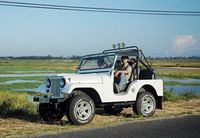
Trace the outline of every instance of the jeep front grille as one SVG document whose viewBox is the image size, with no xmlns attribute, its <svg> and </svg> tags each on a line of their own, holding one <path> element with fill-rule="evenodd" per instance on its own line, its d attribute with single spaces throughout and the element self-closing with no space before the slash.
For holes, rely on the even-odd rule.
<svg viewBox="0 0 200 138">
<path fill-rule="evenodd" d="M 52 93 L 54 97 L 59 97 L 60 95 L 60 82 L 61 78 L 55 77 L 56 78 L 51 78 L 51 93 Z"/>
</svg>

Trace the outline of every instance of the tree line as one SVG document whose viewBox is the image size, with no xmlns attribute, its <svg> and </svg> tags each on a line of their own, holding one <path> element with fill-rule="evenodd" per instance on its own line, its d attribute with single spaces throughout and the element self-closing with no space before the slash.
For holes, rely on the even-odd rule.
<svg viewBox="0 0 200 138">
<path fill-rule="evenodd" d="M 11 59 L 15 60 L 19 59 L 32 60 L 51 60 L 55 59 L 56 61 L 56 59 L 63 60 L 78 60 L 82 57 L 80 56 L 78 56 L 74 55 L 66 57 L 62 56 L 53 56 L 50 55 L 46 56 L 21 56 L 17 57 L 11 56 L 0 57 L 0 59 L 13 60 Z"/>
<path fill-rule="evenodd" d="M 55 59 L 64 60 L 80 60 L 81 58 L 81 56 L 74 55 L 65 57 L 63 56 L 53 56 L 49 55 L 47 56 L 21 56 L 17 57 L 11 56 L 0 57 L 0 61 L 1 59 L 8 60 L 13 60 L 11 59 L 15 60 L 20 59 L 35 60 L 50 60 L 54 59 L 57 60 Z M 174 60 L 178 59 L 176 60 L 193 59 L 200 59 L 200 56 L 194 56 L 186 57 L 182 56 L 181 58 L 181 56 L 177 57 L 152 57 L 148 56 L 150 57 L 145 57 L 149 60 Z"/>
</svg>

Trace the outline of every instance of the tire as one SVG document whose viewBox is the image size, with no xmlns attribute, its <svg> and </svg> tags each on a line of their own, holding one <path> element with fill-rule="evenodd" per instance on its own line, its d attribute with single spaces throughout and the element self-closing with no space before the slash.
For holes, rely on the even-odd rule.
<svg viewBox="0 0 200 138">
<path fill-rule="evenodd" d="M 45 103 L 40 103 L 39 106 L 39 114 L 42 120 L 46 122 L 50 122 L 59 121 L 63 118 L 64 114 L 63 112 L 54 111 L 52 107 L 51 109 L 52 105 Z"/>
<path fill-rule="evenodd" d="M 110 115 L 115 115 L 120 113 L 123 109 L 122 107 L 118 106 L 113 106 L 115 107 L 109 106 L 105 106 L 104 109 L 104 111 Z"/>
<path fill-rule="evenodd" d="M 153 116 L 155 112 L 156 108 L 156 101 L 154 95 L 152 93 L 145 91 L 139 93 L 137 98 L 136 101 L 135 105 L 133 107 L 133 111 L 138 115 L 144 116 L 147 117 Z"/>
<path fill-rule="evenodd" d="M 73 96 L 69 103 L 69 109 L 67 109 L 68 111 L 66 112 L 68 119 L 71 124 L 78 125 L 82 125 L 90 123 L 93 119 L 95 114 L 95 106 L 94 102 L 88 95 L 84 94 L 77 94 L 79 95 L 74 95 L 74 98 Z"/>
</svg>

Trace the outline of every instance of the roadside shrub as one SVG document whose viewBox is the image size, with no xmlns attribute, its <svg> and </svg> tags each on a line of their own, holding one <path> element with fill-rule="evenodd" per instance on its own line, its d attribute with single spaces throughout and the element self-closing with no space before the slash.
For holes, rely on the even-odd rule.
<svg viewBox="0 0 200 138">
<path fill-rule="evenodd" d="M 172 101 L 183 100 L 187 100 L 195 98 L 200 98 L 200 96 L 195 93 L 191 92 L 185 92 L 178 95 L 173 92 L 173 89 L 169 90 L 164 90 L 164 101 Z"/>
<path fill-rule="evenodd" d="M 170 91 L 166 90 L 164 90 L 164 101 L 174 101 L 178 100 L 178 96 L 174 93 L 172 89 Z"/>
<path fill-rule="evenodd" d="M 196 93 L 190 92 L 187 92 L 183 93 L 179 95 L 180 97 L 180 99 L 187 100 L 194 98 L 199 98 L 200 96 L 199 97 Z"/>
<path fill-rule="evenodd" d="M 0 117 L 5 118 L 9 115 L 21 115 L 34 113 L 34 104 L 32 103 L 28 100 L 28 94 L 23 93 L 9 92 L 0 92 Z"/>
</svg>

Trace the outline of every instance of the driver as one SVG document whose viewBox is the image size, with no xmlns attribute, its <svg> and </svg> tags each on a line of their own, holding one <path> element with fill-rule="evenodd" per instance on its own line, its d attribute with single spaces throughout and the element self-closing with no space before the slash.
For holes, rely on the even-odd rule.
<svg viewBox="0 0 200 138">
<path fill-rule="evenodd" d="M 119 93 L 119 92 L 124 90 L 126 88 L 126 84 L 127 84 L 131 76 L 132 68 L 129 64 L 128 62 L 129 58 L 128 56 L 122 56 L 121 58 L 122 64 L 120 69 L 116 70 L 114 74 L 115 80 L 114 86 L 115 90 L 115 92 Z"/>
<path fill-rule="evenodd" d="M 104 59 L 100 58 L 97 62 L 97 63 L 100 69 L 101 68 L 106 68 L 106 65 Z"/>
</svg>

